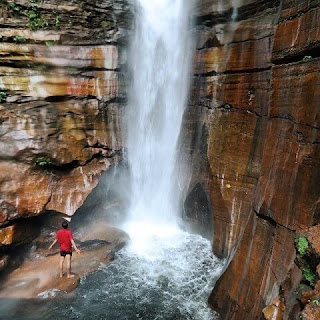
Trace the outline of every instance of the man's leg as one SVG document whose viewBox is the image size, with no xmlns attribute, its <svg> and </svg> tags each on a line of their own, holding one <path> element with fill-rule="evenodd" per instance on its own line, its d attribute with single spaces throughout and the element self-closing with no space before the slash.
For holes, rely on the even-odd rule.
<svg viewBox="0 0 320 320">
<path fill-rule="evenodd" d="M 67 259 L 67 277 L 70 278 L 75 276 L 71 274 L 71 254 L 68 254 L 66 255 Z"/>
<path fill-rule="evenodd" d="M 65 258 L 66 257 L 62 256 L 60 258 L 59 265 L 60 277 L 63 277 L 63 266 Z"/>
</svg>

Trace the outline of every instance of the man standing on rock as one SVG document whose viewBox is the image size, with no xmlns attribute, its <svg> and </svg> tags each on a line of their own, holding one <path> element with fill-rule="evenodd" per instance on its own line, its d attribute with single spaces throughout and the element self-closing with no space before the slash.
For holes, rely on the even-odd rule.
<svg viewBox="0 0 320 320">
<path fill-rule="evenodd" d="M 63 277 L 63 266 L 65 258 L 66 256 L 67 258 L 67 278 L 71 278 L 75 276 L 71 273 L 71 265 L 72 249 L 72 245 L 78 254 L 80 254 L 80 250 L 77 247 L 73 239 L 72 231 L 68 229 L 68 224 L 66 220 L 62 224 L 62 229 L 59 230 L 56 235 L 56 238 L 50 246 L 49 249 L 51 249 L 58 241 L 60 245 L 60 255 L 61 255 L 59 264 L 60 276 L 61 277 Z"/>
</svg>

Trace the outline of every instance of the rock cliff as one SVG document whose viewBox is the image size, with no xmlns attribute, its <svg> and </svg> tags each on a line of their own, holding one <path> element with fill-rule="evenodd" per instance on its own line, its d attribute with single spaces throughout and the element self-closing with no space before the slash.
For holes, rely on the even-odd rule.
<svg viewBox="0 0 320 320">
<path fill-rule="evenodd" d="M 307 228 L 319 224 L 319 187 L 320 69 L 320 1 L 257 1 L 253 0 L 227 1 L 202 0 L 198 3 L 195 16 L 197 41 L 193 85 L 182 137 L 184 156 L 188 158 L 192 168 L 188 197 L 202 200 L 199 206 L 209 208 L 214 218 L 213 229 L 213 250 L 216 255 L 227 259 L 228 264 L 225 273 L 219 279 L 209 301 L 224 319 L 244 320 L 263 319 L 262 310 L 269 305 L 264 315 L 270 319 L 297 319 L 301 304 L 297 301 L 296 291 L 302 278 L 295 242 L 298 236 L 307 232 Z M 205 223 L 209 221 L 208 210 L 203 210 L 205 216 L 192 218 Z M 199 190 L 207 195 L 199 197 Z"/>
<path fill-rule="evenodd" d="M 71 216 L 82 204 L 87 196 L 96 185 L 102 172 L 118 159 L 122 149 L 120 121 L 125 99 L 125 84 L 122 70 L 125 63 L 124 45 L 127 40 L 127 31 L 131 22 L 131 15 L 127 1 L 73 1 L 1 0 L 0 5 L 0 154 L 0 247 L 22 243 L 31 235 L 32 228 L 26 229 L 29 224 L 21 223 L 21 219 L 37 216 L 48 211 L 54 211 Z M 23 225 L 23 232 L 19 231 Z"/>
<path fill-rule="evenodd" d="M 320 287 L 316 270 L 320 250 L 316 240 L 320 233 L 319 181 L 320 155 L 319 151 L 320 105 L 320 0 L 240 0 L 236 1 L 198 0 L 194 14 L 196 42 L 193 83 L 181 138 L 183 149 L 182 157 L 191 167 L 184 206 L 186 219 L 194 224 L 200 232 L 213 239 L 213 250 L 216 255 L 227 260 L 227 266 L 210 297 L 210 304 L 226 319 L 297 319 L 303 305 L 308 304 L 301 315 L 307 320 L 316 315 Z M 126 97 L 124 70 L 127 33 L 132 19 L 130 7 L 125 0 L 70 0 L 0 0 L 0 249 L 31 241 L 37 233 L 37 223 L 30 218 L 52 211 L 71 216 L 81 206 L 88 195 L 97 184 L 102 173 L 122 155 L 121 120 Z M 0 259 L 0 269 L 6 265 L 8 257 L 4 254 Z"/>
</svg>

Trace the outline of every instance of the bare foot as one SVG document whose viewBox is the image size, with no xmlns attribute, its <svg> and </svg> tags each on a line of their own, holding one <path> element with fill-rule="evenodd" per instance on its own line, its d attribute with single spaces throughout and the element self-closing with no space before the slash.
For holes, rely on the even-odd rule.
<svg viewBox="0 0 320 320">
<path fill-rule="evenodd" d="M 72 278 L 76 276 L 74 274 L 70 274 L 66 276 L 68 277 L 66 278 Z"/>
<path fill-rule="evenodd" d="M 62 278 L 64 275 L 65 274 L 60 274 L 60 278 Z"/>
</svg>

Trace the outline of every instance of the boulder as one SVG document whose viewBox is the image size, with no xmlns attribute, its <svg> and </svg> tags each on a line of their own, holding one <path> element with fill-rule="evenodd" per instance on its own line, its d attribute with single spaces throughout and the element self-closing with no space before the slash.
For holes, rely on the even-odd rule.
<svg viewBox="0 0 320 320">
<path fill-rule="evenodd" d="M 109 160 L 105 158 L 94 159 L 83 166 L 80 166 L 66 172 L 49 172 L 44 169 L 36 169 L 32 166 L 25 164 L 4 161 L 0 162 L 0 188 L 1 192 L 0 199 L 0 216 L 1 218 L 0 225 L 4 225 L 13 220 L 20 218 L 33 217 L 42 214 L 47 210 L 51 210 L 66 214 L 70 216 L 81 206 L 88 195 L 98 182 L 102 172 L 108 169 L 110 164 Z M 27 224 L 29 222 L 22 222 Z"/>
<path fill-rule="evenodd" d="M 31 220 L 26 222 L 22 221 L 17 222 L 9 226 L 0 229 L 0 247 L 25 244 L 32 241 L 37 235 L 39 231 L 39 226 L 36 220 Z"/>
<path fill-rule="evenodd" d="M 262 312 L 266 320 L 283 320 L 284 311 L 285 309 L 285 305 L 281 298 L 280 297 L 276 297 L 267 307 L 265 307 Z"/>
<path fill-rule="evenodd" d="M 61 177 L 55 186 L 52 191 L 50 201 L 46 204 L 46 209 L 60 212 L 70 216 L 72 216 L 75 212 L 82 204 L 93 188 L 98 184 L 101 173 L 109 168 L 110 163 L 107 159 L 99 160 L 95 159 L 84 166 L 73 169 L 69 174 Z"/>
</svg>

